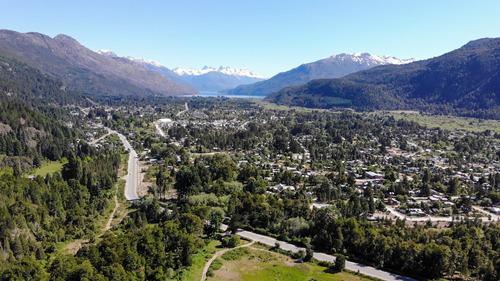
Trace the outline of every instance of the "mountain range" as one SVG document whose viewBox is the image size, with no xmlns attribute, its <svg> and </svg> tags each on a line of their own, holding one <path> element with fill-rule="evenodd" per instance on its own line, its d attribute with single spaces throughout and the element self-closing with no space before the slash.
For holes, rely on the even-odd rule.
<svg viewBox="0 0 500 281">
<path fill-rule="evenodd" d="M 160 73 L 176 83 L 189 87 L 194 88 L 199 91 L 211 91 L 215 92 L 226 89 L 230 89 L 242 85 L 264 80 L 264 78 L 250 70 L 242 68 L 221 67 L 215 68 L 206 66 L 200 70 L 188 68 L 175 68 L 172 70 L 155 61 L 126 56 L 122 58 L 138 63 L 150 70 Z M 110 50 L 100 50 L 96 53 L 113 58 L 121 58 Z"/>
<path fill-rule="evenodd" d="M 65 82 L 69 88 L 92 94 L 111 95 L 160 95 L 164 96 L 171 95 L 194 94 L 199 92 L 189 87 L 175 83 L 166 76 L 150 70 L 135 62 L 124 58 L 103 56 L 87 48 L 72 38 L 66 35 L 58 35 L 54 38 L 38 33 L 23 33 L 7 30 L 0 30 L 0 55 L 8 58 L 12 58 L 25 63 Z"/>
<path fill-rule="evenodd" d="M 311 81 L 304 85 L 286 88 L 276 92 L 266 98 L 270 102 L 281 104 L 318 108 L 349 107 L 361 110 L 383 110 L 406 109 L 430 111 L 436 113 L 456 113 L 469 116 L 495 118 L 500 118 L 500 38 L 487 38 L 472 41 L 460 48 L 440 56 L 426 60 L 400 65 L 384 65 L 361 71 L 336 79 L 320 79 Z"/>
<path fill-rule="evenodd" d="M 238 86 L 237 88 L 227 91 L 228 94 L 237 95 L 254 95 L 265 96 L 287 87 L 302 85 L 314 79 L 329 78 L 339 78 L 358 71 L 381 65 L 392 64 L 399 65 L 409 63 L 415 61 L 414 59 L 403 60 L 390 56 L 381 56 L 365 53 L 358 53 L 348 54 L 342 53 L 328 58 L 301 65 L 288 71 L 280 73 L 267 80 L 247 85 Z"/>
</svg>

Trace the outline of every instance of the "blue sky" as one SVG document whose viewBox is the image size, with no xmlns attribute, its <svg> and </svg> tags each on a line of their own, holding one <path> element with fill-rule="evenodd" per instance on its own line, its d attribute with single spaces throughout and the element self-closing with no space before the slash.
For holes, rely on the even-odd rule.
<svg viewBox="0 0 500 281">
<path fill-rule="evenodd" d="M 88 0 L 83 1 L 43 0 L 36 1 L 14 0 L 1 0 L 0 28 L 26 32 L 34 31 L 49 35 L 66 34 L 93 50 L 109 49 L 121 56 L 140 57 L 157 61 L 170 68 L 180 67 L 200 68 L 204 66 L 228 66 L 249 68 L 262 75 L 269 77 L 304 63 L 315 61 L 339 53 L 366 52 L 381 55 L 391 55 L 401 58 L 411 58 L 424 59 L 436 56 L 460 47 L 471 40 L 486 37 L 500 37 L 500 1 L 422 0 L 397 0 L 391 1 L 377 0 L 350 1 L 316 0 L 283 0 L 213 1 L 145 0 L 140 1 Z"/>
</svg>

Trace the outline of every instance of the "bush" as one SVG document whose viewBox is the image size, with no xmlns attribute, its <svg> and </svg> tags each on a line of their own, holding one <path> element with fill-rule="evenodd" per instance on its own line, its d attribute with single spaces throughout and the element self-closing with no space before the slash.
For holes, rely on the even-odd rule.
<svg viewBox="0 0 500 281">
<path fill-rule="evenodd" d="M 238 236 L 234 236 L 234 235 L 230 237 L 226 237 L 222 239 L 222 246 L 225 247 L 229 248 L 233 248 L 239 245 L 240 243 L 240 239 Z"/>
<path fill-rule="evenodd" d="M 240 248 L 230 251 L 229 251 L 221 256 L 221 258 L 228 261 L 237 260 L 241 259 L 243 256 L 247 256 L 250 255 L 250 250 L 246 247 L 242 247 L 244 248 Z"/>
<path fill-rule="evenodd" d="M 306 252 L 305 254 L 304 261 L 310 261 L 313 257 L 314 252 L 312 248 L 308 247 L 307 249 L 306 247 Z"/>
<path fill-rule="evenodd" d="M 214 270 L 219 270 L 222 266 L 223 264 L 221 260 L 217 258 L 218 259 L 215 259 L 212 263 L 209 268 L 209 270 L 216 271 Z"/>
</svg>

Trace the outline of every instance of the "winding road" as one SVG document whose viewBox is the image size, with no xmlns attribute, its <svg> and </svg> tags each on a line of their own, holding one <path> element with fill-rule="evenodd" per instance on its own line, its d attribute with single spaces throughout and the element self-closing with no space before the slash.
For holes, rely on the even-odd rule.
<svg viewBox="0 0 500 281">
<path fill-rule="evenodd" d="M 366 275 L 375 277 L 380 279 L 392 281 L 417 281 L 414 279 L 410 278 L 374 268 L 375 267 L 368 266 L 354 262 L 346 261 L 346 269 L 356 272 L 360 271 L 359 272 Z M 276 243 L 279 243 L 281 248 L 288 251 L 297 252 L 301 250 L 305 251 L 306 249 L 286 242 L 280 241 L 274 238 L 243 230 L 240 230 L 236 233 L 240 236 L 271 246 L 275 246 Z M 336 257 L 315 251 L 313 257 L 320 261 L 334 262 Z M 227 229 L 227 225 L 223 225 L 220 227 L 224 230 Z"/>
</svg>

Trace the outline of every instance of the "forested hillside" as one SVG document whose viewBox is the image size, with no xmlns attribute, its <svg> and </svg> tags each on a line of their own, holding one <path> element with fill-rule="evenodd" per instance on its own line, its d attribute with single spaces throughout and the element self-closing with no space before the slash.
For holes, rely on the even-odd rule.
<svg viewBox="0 0 500 281">
<path fill-rule="evenodd" d="M 123 58 L 112 58 L 101 55 L 89 49 L 67 35 L 58 35 L 53 38 L 43 34 L 33 32 L 25 33 L 1 29 L 0 34 L 0 54 L 19 60 L 45 72 L 65 82 L 67 87 L 93 95 L 102 95 L 121 96 L 132 95 L 151 96 L 158 95 L 165 96 L 169 95 L 196 94 L 196 90 L 174 83 L 164 75 L 148 69 L 137 63 Z"/>
<path fill-rule="evenodd" d="M 33 105 L 33 103 L 43 101 L 43 105 L 52 104 L 62 105 L 82 100 L 82 95 L 75 91 L 67 91 L 65 83 L 56 79 L 49 75 L 43 73 L 39 70 L 29 66 L 19 61 L 0 55 L 0 94 L 1 100 L 16 100 L 26 102 Z"/>
</svg>

